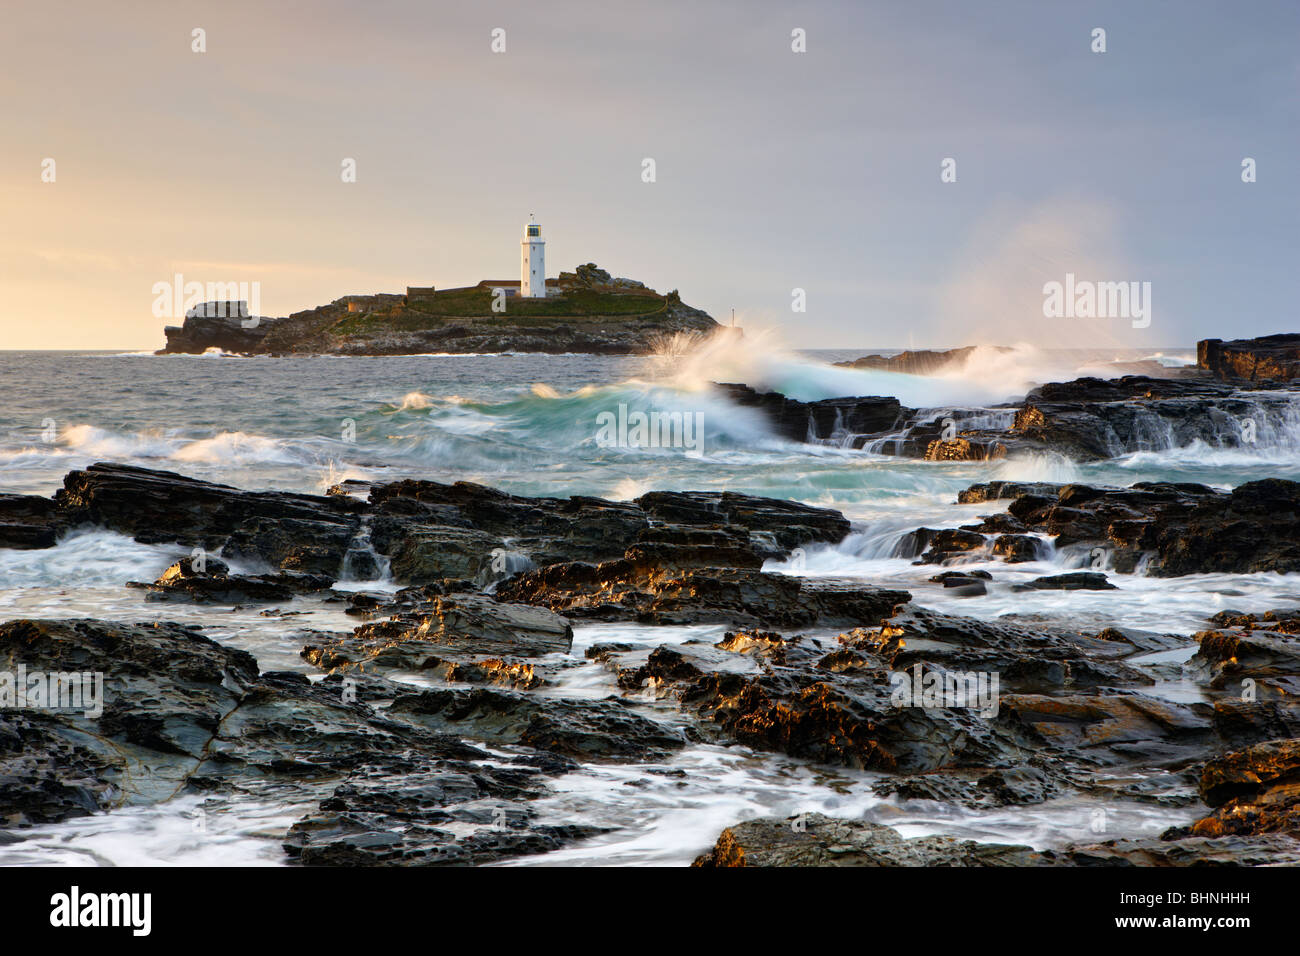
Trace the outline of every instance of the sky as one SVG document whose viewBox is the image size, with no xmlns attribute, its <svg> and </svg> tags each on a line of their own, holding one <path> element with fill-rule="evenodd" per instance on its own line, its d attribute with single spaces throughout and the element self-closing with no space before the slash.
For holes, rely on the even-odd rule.
<svg viewBox="0 0 1300 956">
<path fill-rule="evenodd" d="M 155 316 L 157 282 L 257 282 L 262 314 L 282 316 L 347 295 L 517 277 L 521 229 L 532 213 L 543 226 L 549 275 L 589 261 L 663 291 L 678 289 L 685 302 L 803 348 L 940 347 L 982 343 L 1121 348 L 1184 346 L 1201 339 L 1300 330 L 1300 3 L 1284 0 L 1228 2 L 741 2 L 334 2 L 5 2 L 0 73 L 0 348 L 156 349 L 173 318 Z M 1150 283 L 1150 319 L 1045 317 L 1045 282 L 1079 280 Z M 1245 159 L 1254 159 L 1255 182 L 1242 182 Z M 355 182 L 344 182 L 344 161 L 355 160 Z"/>
</svg>

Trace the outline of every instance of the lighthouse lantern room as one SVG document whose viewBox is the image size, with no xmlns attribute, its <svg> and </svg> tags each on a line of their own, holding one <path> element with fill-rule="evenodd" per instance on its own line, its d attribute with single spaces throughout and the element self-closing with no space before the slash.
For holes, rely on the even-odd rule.
<svg viewBox="0 0 1300 956">
<path fill-rule="evenodd" d="M 546 280 L 544 260 L 544 241 L 541 237 L 541 226 L 534 221 L 530 221 L 525 227 L 524 235 L 521 241 L 521 273 L 520 296 L 525 297 L 546 297 Z"/>
</svg>

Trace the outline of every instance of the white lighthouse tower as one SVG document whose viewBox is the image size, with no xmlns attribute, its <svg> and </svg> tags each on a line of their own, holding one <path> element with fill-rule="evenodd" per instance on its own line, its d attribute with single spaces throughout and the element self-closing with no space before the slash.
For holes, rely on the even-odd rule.
<svg viewBox="0 0 1300 956">
<path fill-rule="evenodd" d="M 521 275 L 520 296 L 525 297 L 546 297 L 546 281 L 544 259 L 544 241 L 541 237 L 541 226 L 534 221 L 530 221 L 526 226 L 521 243 Z"/>
</svg>

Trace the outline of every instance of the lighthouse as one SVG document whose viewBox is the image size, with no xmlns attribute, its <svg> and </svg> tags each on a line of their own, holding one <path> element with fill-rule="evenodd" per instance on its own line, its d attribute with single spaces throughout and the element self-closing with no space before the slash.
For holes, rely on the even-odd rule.
<svg viewBox="0 0 1300 956">
<path fill-rule="evenodd" d="M 524 235 L 521 241 L 521 273 L 520 296 L 525 297 L 546 297 L 546 281 L 544 259 L 544 241 L 541 237 L 541 226 L 534 221 L 530 221 L 525 227 Z"/>
</svg>

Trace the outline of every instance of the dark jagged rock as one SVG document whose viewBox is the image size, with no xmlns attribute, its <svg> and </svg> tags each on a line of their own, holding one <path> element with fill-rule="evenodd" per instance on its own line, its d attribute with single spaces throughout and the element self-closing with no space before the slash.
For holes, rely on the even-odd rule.
<svg viewBox="0 0 1300 956">
<path fill-rule="evenodd" d="M 1109 558 L 1110 566 L 1119 572 L 1131 571 L 1145 554 L 1150 560 L 1148 572 L 1159 577 L 1212 572 L 1246 573 L 1300 570 L 1300 484 L 1276 478 L 1246 483 L 1226 493 L 1193 483 L 1141 482 L 1126 489 L 1093 487 L 1075 484 L 1059 486 L 975 485 L 958 496 L 961 503 L 978 503 L 998 497 L 1012 497 L 1006 514 L 989 516 L 976 524 L 941 532 L 919 528 L 903 539 L 899 556 L 920 554 L 924 563 L 942 563 L 984 546 L 989 535 L 1003 535 L 1012 519 L 1024 529 L 1053 537 L 1056 546 L 1093 545 L 1094 559 Z M 1018 553 L 1007 548 L 1008 557 Z"/>
<path fill-rule="evenodd" d="M 870 822 L 831 818 L 816 812 L 786 819 L 766 818 L 746 821 L 725 829 L 710 852 L 696 859 L 693 866 L 709 868 L 733 867 L 848 866 L 867 867 L 898 866 L 1041 866 L 1041 856 L 1028 846 L 985 843 L 935 836 L 905 839 L 893 828 Z"/>
<path fill-rule="evenodd" d="M 178 543 L 214 551 L 224 548 L 226 555 L 261 560 L 283 569 L 338 576 L 350 540 L 359 526 L 358 515 L 366 506 L 347 497 L 302 495 L 282 492 L 249 492 L 172 473 L 99 462 L 84 470 L 69 472 L 54 499 L 62 521 L 68 525 L 93 524 L 121 532 L 146 543 Z"/>
<path fill-rule="evenodd" d="M 309 495 L 245 491 L 172 473 L 99 462 L 69 474 L 53 500 L 21 495 L 0 499 L 0 538 L 22 547 L 50 546 L 63 530 L 81 525 L 106 527 L 148 543 L 176 543 L 272 566 L 300 577 L 254 575 L 220 582 L 201 575 L 176 574 L 149 587 L 154 594 L 207 594 L 217 600 L 283 600 L 287 594 L 316 587 L 312 574 L 329 576 L 377 574 L 379 557 L 387 558 L 395 581 L 425 585 L 450 579 L 484 587 L 527 569 L 563 562 L 626 559 L 643 571 L 722 567 L 757 571 L 767 559 L 783 559 L 802 544 L 839 542 L 851 527 L 841 513 L 798 503 L 729 492 L 651 492 L 632 502 L 614 502 L 592 497 L 528 498 L 465 482 L 404 481 L 370 487 L 366 501 L 347 494 Z"/>
<path fill-rule="evenodd" d="M 908 670 L 917 664 L 934 665 L 953 672 L 997 672 L 1001 691 L 1046 692 L 1115 686 L 1143 686 L 1155 683 L 1151 677 L 1122 661 L 1138 652 L 1137 648 L 1062 630 L 944 614 L 910 605 L 892 617 L 879 630 L 861 629 L 842 634 L 839 641 L 849 647 L 865 648 L 893 670 Z"/>
<path fill-rule="evenodd" d="M 1242 750 L 1223 754 L 1208 761 L 1201 775 L 1200 792 L 1206 804 L 1215 809 L 1212 814 L 1196 822 L 1190 831 L 1197 836 L 1257 835 L 1269 833 L 1283 833 L 1300 838 L 1300 739 L 1291 738 L 1260 743 Z"/>
<path fill-rule="evenodd" d="M 1009 450 L 1008 445 L 1000 441 L 992 440 L 982 440 L 964 436 L 950 439 L 935 439 L 927 443 L 923 457 L 926 461 L 981 461 L 1005 458 Z"/>
<path fill-rule="evenodd" d="M 384 766 L 359 769 L 320 803 L 319 808 L 292 825 L 283 847 L 290 859 L 305 866 L 386 866 L 477 865 L 515 856 L 544 853 L 602 832 L 601 828 L 577 824 L 540 824 L 527 802 L 542 794 L 541 773 L 526 767 L 495 768 L 460 761 L 416 760 L 393 771 Z"/>
<path fill-rule="evenodd" d="M 938 372 L 951 370 L 955 366 L 964 365 L 978 346 L 967 346 L 948 350 L 907 350 L 893 356 L 869 355 L 853 360 L 833 363 L 838 366 L 861 369 L 870 369 L 915 375 L 932 375 Z M 1010 347 L 991 347 L 994 352 L 1010 352 Z"/>
<path fill-rule="evenodd" d="M 545 698 L 506 691 L 477 688 L 470 690 L 435 690 L 404 694 L 394 699 L 390 712 L 440 733 L 450 733 L 496 743 L 518 744 L 582 760 L 639 760 L 661 758 L 686 744 L 686 736 L 635 713 L 630 706 L 617 697 L 601 700 Z"/>
<path fill-rule="evenodd" d="M 674 699 L 712 734 L 751 746 L 821 762 L 890 772 L 881 792 L 981 806 L 1043 801 L 1070 790 L 1179 806 L 1193 798 L 1189 767 L 1227 747 L 1254 740 L 1260 724 L 1225 715 L 1225 702 L 1180 704 L 1141 692 L 1155 678 L 1123 660 L 1154 646 L 1140 637 L 1094 636 L 945 615 L 909 606 L 878 628 L 861 628 L 845 633 L 833 644 L 808 635 L 786 638 L 771 631 L 733 631 L 715 646 L 694 641 L 656 647 L 616 646 L 593 648 L 590 656 L 613 670 L 624 690 Z M 926 679 L 962 683 L 981 673 L 998 675 L 990 706 L 969 699 L 916 707 L 895 697 L 900 684 L 915 687 Z M 1125 781 L 1125 774 L 1139 770 L 1149 776 L 1141 787 Z"/>
<path fill-rule="evenodd" d="M 1017 563 L 1034 561 L 1042 557 L 1042 543 L 1040 539 L 1025 534 L 1002 534 L 993 540 L 990 551 L 993 555 L 1000 557 L 1007 563 Z"/>
<path fill-rule="evenodd" d="M 374 670 L 424 670 L 442 666 L 447 657 L 538 656 L 569 651 L 572 643 L 572 628 L 566 619 L 544 608 L 503 602 L 481 594 L 456 593 L 445 596 L 434 595 L 386 620 L 364 624 L 349 635 L 303 649 L 303 657 L 327 671 Z"/>
<path fill-rule="evenodd" d="M 1142 376 L 1127 376 L 1114 380 L 1087 378 L 1043 385 L 1030 392 L 1015 417 L 1010 432 L 1015 437 L 1082 461 L 1108 458 L 1135 451 L 1187 446 L 1198 440 L 1214 446 L 1241 447 L 1252 441 L 1245 423 L 1254 421 L 1256 428 L 1285 422 L 1293 404 L 1291 395 L 1243 395 L 1233 385 L 1190 379 L 1155 379 Z"/>
<path fill-rule="evenodd" d="M 963 504 L 975 504 L 998 500 L 1015 499 L 1030 495 L 1046 499 L 1055 499 L 1063 485 L 1054 483 L 1035 482 L 992 481 L 973 485 L 958 493 L 957 502 Z"/>
<path fill-rule="evenodd" d="M 1071 760 L 1098 767 L 1177 767 L 1196 760 L 1222 744 L 1214 723 L 1212 709 L 1206 705 L 1186 705 L 1132 692 L 1057 696 L 1035 695 L 1007 695 L 1002 698 L 1002 720 L 1028 734 L 1028 739 Z"/>
<path fill-rule="evenodd" d="M 1114 840 L 1088 846 L 1072 846 L 1043 854 L 1045 858 L 1073 865 L 1162 866 L 1236 866 L 1293 865 L 1300 854 L 1300 741 L 1294 739 L 1272 740 L 1212 757 L 1201 770 L 1198 791 L 1212 812 L 1188 827 L 1173 827 L 1156 840 Z"/>
<path fill-rule="evenodd" d="M 785 500 L 767 498 L 731 492 L 649 492 L 634 501 L 655 522 L 682 524 L 692 527 L 732 526 L 748 532 L 755 549 L 762 558 L 786 557 L 792 548 L 809 543 L 838 543 L 849 533 L 850 523 L 837 511 Z M 642 539 L 655 540 L 658 529 L 642 535 Z"/>
<path fill-rule="evenodd" d="M 1109 582 L 1105 574 L 1093 572 L 1074 572 L 1037 578 L 1025 584 L 1016 586 L 1013 590 L 1117 590 L 1116 586 Z"/>
<path fill-rule="evenodd" d="M 226 352 L 246 354 L 260 351 L 267 334 L 274 328 L 277 320 L 273 318 L 238 314 L 207 315 L 197 312 L 186 315 L 181 326 L 168 326 L 164 328 L 167 344 L 162 353 L 181 353 L 200 354 L 210 349 L 219 349 Z"/>
<path fill-rule="evenodd" d="M 532 690 L 545 685 L 548 681 L 543 675 L 546 671 L 542 665 L 534 662 L 519 661 L 507 658 L 451 659 L 430 656 L 422 661 L 422 668 L 425 672 L 438 675 L 450 683 L 458 683 L 495 686 L 525 690 Z"/>
<path fill-rule="evenodd" d="M 0 494 L 0 548 L 33 549 L 52 547 L 64 526 L 52 499 L 28 495 Z"/>
<path fill-rule="evenodd" d="M 963 528 L 938 530 L 929 528 L 920 528 L 901 539 L 895 550 L 895 557 L 918 557 L 917 563 L 941 563 L 958 555 L 982 549 L 988 544 L 983 534 Z"/>
<path fill-rule="evenodd" d="M 217 807 L 240 794 L 287 803 L 320 800 L 319 809 L 298 822 L 286 839 L 286 852 L 298 862 L 314 864 L 484 862 L 504 856 L 548 850 L 596 832 L 593 828 L 538 823 L 527 803 L 547 793 L 546 776 L 570 771 L 574 765 L 558 754 L 525 748 L 509 763 L 451 737 L 372 709 L 362 698 L 397 698 L 410 690 L 368 676 L 364 695 L 356 692 L 360 680 L 312 683 L 299 673 L 260 673 L 249 654 L 218 645 L 192 629 L 172 624 L 128 625 L 88 620 L 15 621 L 0 625 L 0 669 L 54 672 L 99 672 L 103 681 L 102 709 L 0 710 L 0 819 L 8 828 L 50 822 L 124 806 L 158 803 L 184 792 L 204 795 L 204 805 Z"/>
<path fill-rule="evenodd" d="M 1044 851 L 1043 859 L 1055 865 L 1138 867 L 1177 867 L 1262 866 L 1293 865 L 1300 851 L 1300 841 L 1288 838 L 1228 837 L 1219 839 L 1185 838 L 1177 839 L 1146 839 L 1112 840 L 1094 844 L 1069 846 L 1058 851 Z"/>
<path fill-rule="evenodd" d="M 213 557 L 205 557 L 203 569 L 197 569 L 193 558 L 187 557 L 170 566 L 154 583 L 127 582 L 127 587 L 145 590 L 150 600 L 232 604 L 249 603 L 273 603 L 291 600 L 295 595 L 329 590 L 334 582 L 331 576 L 290 572 L 262 575 L 230 575 L 228 565 Z"/>
<path fill-rule="evenodd" d="M 1077 635 L 1053 635 L 1029 628 L 993 624 L 910 608 L 877 629 L 852 630 L 833 644 L 808 636 L 785 638 L 771 632 L 735 632 L 715 646 L 696 642 L 651 648 L 603 649 L 598 655 L 627 691 L 672 697 L 716 732 L 750 746 L 823 762 L 908 774 L 954 773 L 966 780 L 956 788 L 971 791 L 993 772 L 1034 770 L 1039 776 L 1036 786 L 999 785 L 1005 798 L 1045 799 L 1072 778 L 1083 779 L 1092 768 L 1135 764 L 1127 749 L 1183 754 L 1170 738 L 1184 735 L 1174 728 L 1181 718 L 1199 729 L 1185 733 L 1204 751 L 1216 738 L 1208 707 L 1197 717 L 1166 714 L 1163 702 L 1133 694 L 1105 698 L 1095 713 L 1084 704 L 1077 720 L 1112 721 L 1118 747 L 1112 752 L 1098 734 L 1100 752 L 1081 757 L 1046 734 L 1043 719 L 1028 717 L 1038 698 L 1023 694 L 1000 699 L 1019 701 L 1015 715 L 1001 713 L 996 697 L 1006 689 L 1060 693 L 1087 687 L 1151 684 L 1152 679 L 1118 660 L 1135 649 Z M 948 706 L 912 706 L 896 692 L 927 676 L 964 675 L 974 671 L 999 673 L 1006 686 L 992 688 L 994 700 Z M 1148 712 L 1165 715 L 1161 719 L 1139 716 Z M 987 790 L 974 798 L 988 800 Z"/>
<path fill-rule="evenodd" d="M 1197 441 L 1216 447 L 1242 448 L 1287 431 L 1296 411 L 1297 399 L 1283 381 L 1221 382 L 1191 372 L 1165 377 L 1130 375 L 1108 380 L 1089 377 L 1037 386 L 1020 403 L 984 408 L 909 409 L 880 396 L 834 398 L 806 404 L 777 393 L 758 393 L 747 385 L 732 384 L 715 386 L 737 404 L 762 411 L 778 433 L 792 440 L 869 449 L 878 453 L 941 461 L 975 461 L 996 459 L 1023 452 L 1061 454 L 1084 462 L 1136 452 L 1188 446 Z"/>
<path fill-rule="evenodd" d="M 896 772 L 926 772 L 967 758 L 983 763 L 995 760 L 998 748 L 987 723 L 970 711 L 894 707 L 891 701 L 892 686 L 888 669 L 878 666 L 847 667 L 833 659 L 826 668 L 817 667 L 833 650 L 810 640 L 790 639 L 782 664 L 690 645 L 658 647 L 645 656 L 634 654 L 614 656 L 621 687 L 639 691 L 648 686 L 680 698 L 683 708 L 714 724 L 723 734 L 746 745 L 827 763 Z"/>
<path fill-rule="evenodd" d="M 1265 479 L 1240 485 L 1229 494 L 1206 498 L 1188 515 L 1185 523 L 1168 523 L 1161 529 L 1157 545 L 1161 558 L 1159 574 L 1166 576 L 1203 572 L 1292 572 L 1300 569 L 1300 483 L 1278 479 Z"/>
<path fill-rule="evenodd" d="M 1022 867 L 1077 866 L 1156 867 L 1293 865 L 1300 848 L 1300 840 L 1280 835 L 1218 838 L 1188 837 L 1161 839 L 1113 840 L 1092 844 L 1070 844 L 1060 849 L 1038 852 L 1027 846 L 985 843 L 940 836 L 904 838 L 894 829 L 867 821 L 833 818 L 814 813 L 784 819 L 768 818 L 746 821 L 725 829 L 710 852 L 696 859 L 693 866 L 709 868 L 751 866 L 1013 866 Z"/>
<path fill-rule="evenodd" d="M 1289 612 L 1270 612 L 1271 621 L 1228 612 L 1215 618 L 1229 626 L 1193 635 L 1200 646 L 1188 666 L 1188 673 L 1204 682 L 1215 702 L 1215 718 L 1221 734 L 1240 746 L 1300 734 L 1300 627 Z"/>
<path fill-rule="evenodd" d="M 1211 688 L 1239 692 L 1248 679 L 1260 697 L 1294 697 L 1300 693 L 1300 637 L 1295 633 L 1265 626 L 1261 624 L 1207 631 L 1193 635 L 1199 646 L 1192 663 L 1205 669 Z"/>
<path fill-rule="evenodd" d="M 1102 630 L 1095 635 L 1096 639 L 1128 646 L 1135 652 L 1145 653 L 1168 650 L 1178 647 L 1187 647 L 1187 641 L 1185 637 L 1154 632 L 1126 627 L 1116 627 L 1112 626 Z"/>
<path fill-rule="evenodd" d="M 627 620 L 661 624 L 724 623 L 739 626 L 783 627 L 818 624 L 835 627 L 877 622 L 910 598 L 909 593 L 836 580 L 808 580 L 751 570 L 724 569 L 642 570 L 628 559 L 594 565 L 582 563 L 557 564 L 519 575 L 503 583 L 495 592 L 500 599 L 547 607 L 574 619 Z"/>
<path fill-rule="evenodd" d="M 88 620 L 48 621 L 19 620 L 0 625 L 0 669 L 14 674 L 22 664 L 31 672 L 100 674 L 103 710 L 97 715 L 83 697 L 83 707 L 64 711 L 0 709 L 0 817 L 12 825 L 54 821 L 110 808 L 165 799 L 182 785 L 200 760 L 222 721 L 237 707 L 242 693 L 257 681 L 257 663 L 245 652 L 224 648 L 191 629 L 171 624 L 127 625 Z"/>
<path fill-rule="evenodd" d="M 1240 379 L 1253 382 L 1266 381 L 1289 382 L 1300 376 L 1300 333 L 1266 335 L 1256 338 L 1227 341 L 1208 338 L 1197 343 L 1197 367 L 1208 370 L 1220 379 L 1229 380 Z"/>
<path fill-rule="evenodd" d="M 846 436 L 854 436 L 852 447 L 859 447 L 873 436 L 883 436 L 898 427 L 914 410 L 903 408 L 896 398 L 884 396 L 841 398 L 802 402 L 775 392 L 759 393 L 748 385 L 732 383 L 715 383 L 714 387 L 736 405 L 760 410 L 783 437 L 796 442 L 838 440 Z"/>
<path fill-rule="evenodd" d="M 972 580 L 991 581 L 993 576 L 988 572 L 981 570 L 971 570 L 969 571 L 948 571 L 932 576 L 928 580 L 933 583 L 942 583 L 946 587 L 963 585 Z"/>
<path fill-rule="evenodd" d="M 369 499 L 377 514 L 371 537 L 378 551 L 391 556 L 394 577 L 399 581 L 419 583 L 450 576 L 487 582 L 532 567 L 567 561 L 604 561 L 629 555 L 641 566 L 680 567 L 721 566 L 757 568 L 768 558 L 785 557 L 795 546 L 815 542 L 835 543 L 847 535 L 850 523 L 837 512 L 796 503 L 727 492 L 652 492 L 628 503 L 578 496 L 567 499 L 520 497 L 463 481 L 451 485 L 425 481 L 404 481 L 372 488 Z"/>
</svg>

